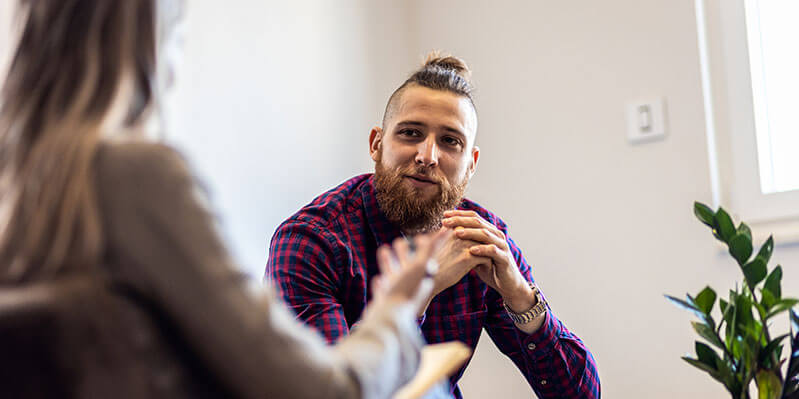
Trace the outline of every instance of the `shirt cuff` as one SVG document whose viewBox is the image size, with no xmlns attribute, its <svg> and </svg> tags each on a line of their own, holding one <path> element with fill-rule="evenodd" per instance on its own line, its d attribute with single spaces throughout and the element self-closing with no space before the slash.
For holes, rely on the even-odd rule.
<svg viewBox="0 0 799 399">
<path fill-rule="evenodd" d="M 560 334 L 560 326 L 555 317 L 551 313 L 549 309 L 545 313 L 545 318 L 544 322 L 540 328 L 526 337 L 523 341 L 523 350 L 530 358 L 537 359 L 547 355 L 552 351 Z"/>
</svg>

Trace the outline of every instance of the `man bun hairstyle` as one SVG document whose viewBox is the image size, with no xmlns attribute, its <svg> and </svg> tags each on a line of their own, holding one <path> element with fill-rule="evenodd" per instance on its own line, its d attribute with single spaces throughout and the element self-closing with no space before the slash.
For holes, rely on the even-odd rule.
<svg viewBox="0 0 799 399">
<path fill-rule="evenodd" d="M 471 81 L 471 71 L 465 62 L 457 57 L 437 51 L 431 51 L 426 57 L 422 66 L 417 70 L 401 85 L 391 94 L 384 113 L 383 126 L 391 113 L 395 101 L 407 86 L 417 85 L 435 90 L 445 91 L 468 98 L 474 108 L 474 101 L 472 95 L 474 87 Z"/>
<path fill-rule="evenodd" d="M 471 71 L 462 59 L 449 55 L 442 55 L 439 51 L 434 51 L 428 54 L 422 67 L 413 74 L 403 85 L 414 83 L 433 89 L 448 91 L 471 98 L 473 87 L 471 81 Z"/>
</svg>

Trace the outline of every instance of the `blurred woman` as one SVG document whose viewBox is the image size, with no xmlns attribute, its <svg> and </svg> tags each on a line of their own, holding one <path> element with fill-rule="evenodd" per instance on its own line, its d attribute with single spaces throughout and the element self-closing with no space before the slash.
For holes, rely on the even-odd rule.
<svg viewBox="0 0 799 399">
<path fill-rule="evenodd" d="M 383 277 L 375 288 L 374 300 L 351 336 L 332 347 L 297 322 L 269 293 L 257 297 L 244 286 L 215 230 L 183 159 L 172 148 L 147 140 L 143 128 L 156 112 L 160 96 L 172 82 L 173 72 L 164 52 L 180 39 L 174 33 L 184 5 L 178 0 L 22 0 L 25 20 L 3 89 L 0 110 L 0 285 L 18 285 L 79 275 L 95 275 L 155 305 L 176 325 L 177 333 L 210 372 L 238 396 L 256 398 L 387 398 L 413 375 L 418 364 L 421 342 L 414 316 L 432 286 L 426 270 L 431 249 L 441 238 L 418 238 L 415 257 L 409 259 L 407 245 L 399 242 L 396 255 L 384 249 L 379 257 L 385 270 L 392 259 L 399 260 L 400 271 Z M 163 360 L 153 354 L 129 361 L 143 364 L 125 366 L 151 370 L 151 377 L 136 388 L 147 397 L 195 396 L 193 382 L 177 373 L 164 373 Z"/>
</svg>

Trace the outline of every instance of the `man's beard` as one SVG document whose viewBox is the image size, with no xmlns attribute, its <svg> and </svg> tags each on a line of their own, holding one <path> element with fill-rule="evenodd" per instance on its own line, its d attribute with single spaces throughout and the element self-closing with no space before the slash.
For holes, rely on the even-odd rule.
<svg viewBox="0 0 799 399">
<path fill-rule="evenodd" d="M 375 185 L 378 204 L 381 210 L 391 222 L 399 226 L 403 232 L 410 234 L 422 233 L 438 230 L 441 226 L 444 212 L 455 208 L 462 200 L 468 181 L 465 175 L 457 184 L 451 184 L 428 167 L 417 165 L 395 170 L 387 169 L 382 163 L 382 159 L 378 159 L 375 166 Z M 423 198 L 421 190 L 402 183 L 404 176 L 419 174 L 437 183 L 438 192 L 428 199 Z"/>
</svg>

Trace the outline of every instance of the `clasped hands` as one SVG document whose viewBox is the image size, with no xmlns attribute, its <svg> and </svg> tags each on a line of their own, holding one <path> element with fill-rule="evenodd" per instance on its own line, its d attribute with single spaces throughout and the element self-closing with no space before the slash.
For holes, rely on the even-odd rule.
<svg viewBox="0 0 799 399">
<path fill-rule="evenodd" d="M 473 211 L 454 210 L 445 212 L 441 229 L 454 232 L 444 240 L 435 256 L 439 266 L 438 272 L 435 276 L 432 294 L 428 302 L 436 295 L 458 282 L 466 274 L 473 268 L 481 280 L 501 295 L 505 302 L 513 311 L 523 312 L 535 305 L 536 301 L 534 293 L 528 282 L 520 272 L 505 236 L 497 227 L 485 220 Z"/>
<path fill-rule="evenodd" d="M 525 312 L 536 304 L 534 291 L 519 270 L 504 234 L 497 228 L 472 211 L 453 210 L 445 212 L 441 230 L 435 233 L 420 235 L 413 238 L 415 251 L 411 251 L 409 244 L 405 239 L 399 238 L 390 246 L 383 246 L 378 250 L 377 259 L 381 274 L 373 280 L 373 291 L 378 298 L 390 298 L 411 303 L 417 308 L 419 316 L 423 314 L 433 297 L 458 282 L 473 268 L 481 280 L 499 293 L 509 308 L 518 313 Z M 525 326 L 522 330 L 530 333 L 541 324 L 534 322 L 535 326 Z"/>
</svg>

